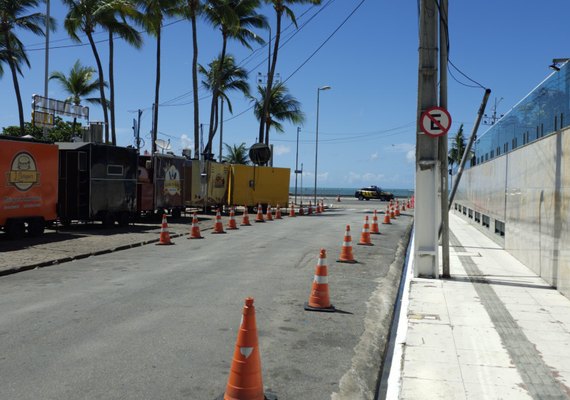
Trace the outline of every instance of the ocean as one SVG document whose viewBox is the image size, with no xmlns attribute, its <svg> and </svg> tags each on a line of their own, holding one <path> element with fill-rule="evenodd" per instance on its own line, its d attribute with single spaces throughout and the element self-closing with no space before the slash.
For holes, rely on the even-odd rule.
<svg viewBox="0 0 570 400">
<path fill-rule="evenodd" d="M 354 197 L 355 192 L 359 188 L 325 188 L 317 187 L 317 196 L 324 197 L 338 196 L 339 195 L 342 197 Z M 398 189 L 382 188 L 382 190 L 393 193 L 395 197 L 400 198 L 406 198 L 411 197 L 415 192 L 411 189 Z M 302 191 L 300 187 L 298 187 L 297 192 L 299 196 L 312 196 L 314 193 L 314 187 L 304 187 Z M 293 196 L 296 188 L 290 187 L 289 192 Z"/>
</svg>

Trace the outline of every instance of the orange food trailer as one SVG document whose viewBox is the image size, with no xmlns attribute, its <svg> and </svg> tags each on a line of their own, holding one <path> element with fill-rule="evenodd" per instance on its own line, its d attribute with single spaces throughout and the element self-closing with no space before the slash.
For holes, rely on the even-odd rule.
<svg viewBox="0 0 570 400">
<path fill-rule="evenodd" d="M 41 235 L 44 231 L 46 223 L 55 221 L 57 217 L 58 185 L 58 146 L 46 142 L 0 135 L 0 226 L 10 239 L 17 239 L 23 236 L 27 232 L 31 236 Z"/>
</svg>

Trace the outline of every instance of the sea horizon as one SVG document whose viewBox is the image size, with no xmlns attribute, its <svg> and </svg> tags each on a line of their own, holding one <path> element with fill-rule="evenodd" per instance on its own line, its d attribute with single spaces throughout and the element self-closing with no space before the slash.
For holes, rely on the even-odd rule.
<svg viewBox="0 0 570 400">
<path fill-rule="evenodd" d="M 328 197 L 333 196 L 350 197 L 354 197 L 355 192 L 361 187 L 348 188 L 330 187 L 317 187 L 317 196 L 324 196 Z M 404 198 L 411 197 L 414 193 L 414 189 L 390 188 L 380 188 L 384 191 L 393 193 L 395 197 Z M 297 196 L 314 196 L 314 187 L 306 187 L 302 188 L 298 187 L 297 190 Z M 295 188 L 290 186 L 289 191 L 291 195 L 295 195 Z"/>
</svg>

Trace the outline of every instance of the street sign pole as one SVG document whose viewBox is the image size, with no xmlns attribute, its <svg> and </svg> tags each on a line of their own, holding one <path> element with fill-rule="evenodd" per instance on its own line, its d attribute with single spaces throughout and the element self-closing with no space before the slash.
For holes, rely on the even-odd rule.
<svg viewBox="0 0 570 400">
<path fill-rule="evenodd" d="M 430 119 L 435 117 L 425 116 L 425 111 L 437 106 L 438 62 L 438 31 L 436 22 L 439 14 L 435 2 L 422 0 L 420 7 L 420 31 L 418 81 L 418 98 L 416 148 L 416 171 L 414 219 L 415 223 L 414 244 L 414 277 L 438 278 L 439 261 L 438 236 L 439 222 L 437 218 L 438 199 L 438 154 L 437 141 L 425 133 L 425 123 L 430 122 L 428 129 L 434 127 L 433 133 L 437 133 L 439 125 Z M 429 121 L 424 120 L 429 117 Z"/>
</svg>

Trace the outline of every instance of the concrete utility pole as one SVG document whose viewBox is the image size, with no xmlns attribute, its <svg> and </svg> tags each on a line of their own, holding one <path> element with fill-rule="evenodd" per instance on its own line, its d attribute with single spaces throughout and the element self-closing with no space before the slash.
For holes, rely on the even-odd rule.
<svg viewBox="0 0 570 400">
<path fill-rule="evenodd" d="M 50 24 L 50 0 L 46 0 L 46 28 L 45 35 L 46 39 L 45 58 L 44 84 L 44 96 L 46 103 L 48 96 L 49 71 L 49 53 L 50 35 L 49 35 L 51 27 Z M 43 125 L 43 138 L 46 139 L 48 133 L 46 124 L 45 117 L 42 117 Z M 43 111 L 47 113 L 49 111 L 45 110 Z"/>
<path fill-rule="evenodd" d="M 299 170 L 298 167 L 298 160 L 299 140 L 299 135 L 301 128 L 297 126 L 297 133 L 296 150 L 296 154 L 295 173 L 295 182 L 294 203 L 297 204 L 297 186 Z"/>
<path fill-rule="evenodd" d="M 449 218 L 448 195 L 448 134 L 438 137 L 438 149 L 440 165 L 441 206 L 441 213 L 442 233 L 441 237 L 442 249 L 442 277 L 446 278 L 450 278 L 449 249 Z M 439 23 L 440 45 L 440 98 L 439 103 L 440 107 L 447 109 L 447 80 L 448 36 L 448 0 L 440 0 L 440 19 Z"/>
<path fill-rule="evenodd" d="M 418 100 L 416 146 L 416 176 L 415 201 L 414 276 L 419 277 L 438 277 L 439 248 L 438 250 L 439 209 L 437 199 L 438 193 L 438 141 L 420 131 L 421 114 L 429 108 L 437 105 L 438 35 L 437 22 L 438 12 L 436 3 L 432 1 L 422 0 L 420 8 Z"/>
</svg>

